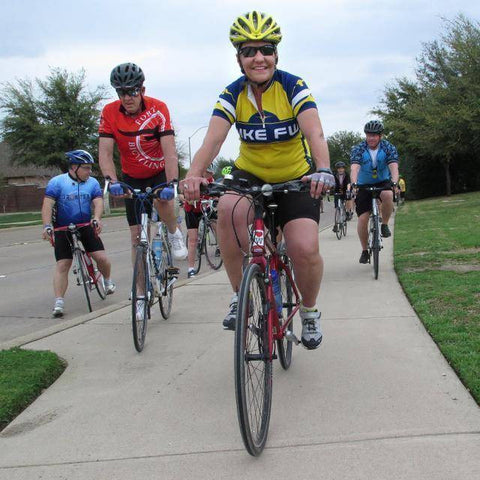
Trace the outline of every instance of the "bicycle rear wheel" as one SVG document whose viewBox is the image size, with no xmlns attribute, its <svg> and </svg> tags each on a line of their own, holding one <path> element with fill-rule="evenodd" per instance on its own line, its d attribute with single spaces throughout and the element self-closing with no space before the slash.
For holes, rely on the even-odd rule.
<svg viewBox="0 0 480 480">
<path fill-rule="evenodd" d="M 90 297 L 90 276 L 88 272 L 86 263 L 84 257 L 85 253 L 78 248 L 75 252 L 76 271 L 78 283 L 84 286 L 83 287 L 87 302 L 89 312 L 92 312 L 92 309 Z"/>
<path fill-rule="evenodd" d="M 220 252 L 218 245 L 216 232 L 213 228 L 212 223 L 209 222 L 206 226 L 205 234 L 204 247 L 205 254 L 207 261 L 212 269 L 217 270 L 222 266 L 223 261 L 221 257 Z"/>
<path fill-rule="evenodd" d="M 144 347 L 149 311 L 148 293 L 149 289 L 149 285 L 147 261 L 147 252 L 145 246 L 139 245 L 136 249 L 136 257 L 134 267 L 132 289 L 132 322 L 133 338 L 135 347 L 138 352 L 142 351 Z"/>
<path fill-rule="evenodd" d="M 159 270 L 162 276 L 161 289 L 159 300 L 159 304 L 161 315 L 165 320 L 169 318 L 171 311 L 173 299 L 173 273 L 172 275 L 173 263 L 170 245 L 168 241 L 162 241 L 162 253 L 161 262 Z M 164 235 L 164 239 L 166 239 L 167 235 Z"/>
<path fill-rule="evenodd" d="M 265 445 L 268 433 L 271 408 L 272 392 L 272 365 L 271 356 L 268 348 L 267 315 L 265 307 L 267 303 L 265 282 L 260 267 L 255 264 L 250 264 L 245 270 L 240 288 L 238 301 L 237 324 L 235 331 L 234 363 L 236 400 L 238 419 L 243 441 L 248 453 L 254 456 L 260 455 Z"/>
<path fill-rule="evenodd" d="M 335 210 L 335 233 L 338 240 L 340 240 L 342 235 L 341 213 L 339 207 L 336 207 Z"/>
<path fill-rule="evenodd" d="M 282 318 L 279 319 L 281 326 L 287 319 L 293 309 L 293 290 L 291 282 L 285 270 L 281 268 L 278 272 L 283 303 Z M 291 341 L 288 341 L 285 337 L 277 341 L 278 356 L 281 366 L 286 370 L 290 367 L 292 359 L 292 354 L 293 346 Z M 291 267 L 290 262 L 287 256 L 283 256 L 282 261 Z M 288 328 L 288 329 L 293 332 L 293 319 Z"/>
</svg>

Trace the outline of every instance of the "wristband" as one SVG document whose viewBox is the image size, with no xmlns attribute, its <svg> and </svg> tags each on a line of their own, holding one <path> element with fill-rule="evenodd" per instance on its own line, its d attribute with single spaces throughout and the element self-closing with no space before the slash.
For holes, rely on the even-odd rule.
<svg viewBox="0 0 480 480">
<path fill-rule="evenodd" d="M 52 225 L 51 224 L 47 224 L 43 226 L 44 231 L 45 230 L 48 229 L 52 229 Z"/>
<path fill-rule="evenodd" d="M 320 168 L 316 170 L 316 173 L 323 173 L 332 174 L 333 176 L 332 170 L 329 168 Z"/>
</svg>

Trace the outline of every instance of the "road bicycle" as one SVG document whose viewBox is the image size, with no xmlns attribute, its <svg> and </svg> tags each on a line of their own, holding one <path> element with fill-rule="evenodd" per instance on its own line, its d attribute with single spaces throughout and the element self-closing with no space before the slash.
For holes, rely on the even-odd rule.
<svg viewBox="0 0 480 480">
<path fill-rule="evenodd" d="M 371 204 L 371 208 L 368 226 L 368 242 L 369 262 L 370 264 L 373 257 L 373 262 L 374 278 L 378 280 L 379 270 L 379 256 L 383 246 L 381 232 L 381 223 L 378 203 L 380 199 L 381 192 L 387 190 L 392 190 L 392 186 L 386 187 L 360 186 L 356 187 L 360 190 L 365 190 L 371 192 L 372 196 Z"/>
<path fill-rule="evenodd" d="M 137 351 L 141 352 L 144 347 L 148 320 L 151 318 L 151 310 L 157 298 L 161 315 L 165 320 L 169 318 L 171 311 L 173 299 L 173 287 L 178 277 L 179 269 L 174 267 L 172 254 L 166 226 L 163 222 L 155 222 L 150 219 L 146 210 L 146 205 L 152 203 L 154 199 L 159 198 L 159 193 L 166 187 L 176 187 L 173 182 L 160 184 L 147 189 L 143 192 L 123 182 L 117 182 L 126 191 L 126 195 L 135 200 L 135 206 L 138 222 L 140 226 L 140 234 L 136 248 L 133 273 L 131 297 L 132 307 L 131 313 L 133 332 L 134 345 Z M 158 236 L 160 254 L 156 255 L 152 245 L 151 235 L 154 231 Z M 106 178 L 106 191 L 111 181 Z"/>
<path fill-rule="evenodd" d="M 77 286 L 83 286 L 89 312 L 93 312 L 90 297 L 90 292 L 96 290 L 100 298 L 104 300 L 106 296 L 104 281 L 103 276 L 98 269 L 89 253 L 85 251 L 81 243 L 81 237 L 80 230 L 91 225 L 90 221 L 85 223 L 75 224 L 72 223 L 67 226 L 58 227 L 47 230 L 52 246 L 55 246 L 55 232 L 69 232 L 68 239 L 72 250 L 73 266 L 72 271 L 75 276 Z M 95 228 L 95 222 L 93 222 L 93 228 Z"/>
<path fill-rule="evenodd" d="M 334 219 L 334 231 L 338 240 L 342 239 L 342 235 L 346 237 L 347 229 L 347 215 L 345 205 L 344 195 L 339 193 L 334 193 L 335 212 Z"/>
<path fill-rule="evenodd" d="M 195 255 L 194 274 L 196 274 L 200 271 L 203 253 L 210 267 L 214 270 L 219 270 L 223 263 L 217 241 L 216 226 L 216 205 L 218 201 L 214 199 L 200 199 L 202 216 L 199 221 L 197 243 Z"/>
<path fill-rule="evenodd" d="M 208 188 L 208 195 L 219 196 L 225 193 L 238 195 L 250 200 L 254 213 L 254 218 L 250 233 L 250 252 L 244 252 L 246 261 L 239 293 L 235 333 L 234 356 L 235 389 L 238 420 L 243 441 L 247 451 L 254 456 L 260 455 L 266 443 L 270 419 L 272 395 L 272 361 L 278 358 L 283 369 L 288 370 L 292 361 L 292 345 L 300 343 L 293 331 L 293 320 L 300 307 L 300 296 L 292 271 L 292 266 L 286 251 L 277 249 L 275 213 L 278 206 L 275 202 L 274 193 L 290 194 L 310 189 L 309 185 L 297 180 L 280 184 L 247 187 L 213 183 Z"/>
</svg>

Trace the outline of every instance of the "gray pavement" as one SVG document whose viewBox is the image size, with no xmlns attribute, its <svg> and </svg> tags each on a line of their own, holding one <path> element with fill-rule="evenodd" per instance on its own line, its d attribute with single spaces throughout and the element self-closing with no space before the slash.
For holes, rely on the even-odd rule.
<svg viewBox="0 0 480 480">
<path fill-rule="evenodd" d="M 233 334 L 222 330 L 220 325 L 231 295 L 224 271 L 198 278 L 175 290 L 173 314 L 168 321 L 160 320 L 159 311 L 149 325 L 145 350 L 139 355 L 133 348 L 128 308 L 121 308 L 27 345 L 31 349 L 52 349 L 69 362 L 64 374 L 0 434 L 0 479 L 204 479 L 285 477 L 335 479 L 441 479 L 480 478 L 480 409 L 455 375 L 415 315 L 399 286 L 392 265 L 392 239 L 385 240 L 381 257 L 380 280 L 374 281 L 372 266 L 358 265 L 359 247 L 352 221 L 347 237 L 338 242 L 329 228 L 321 232 L 318 239 L 327 265 L 319 301 L 323 314 L 324 342 L 318 351 L 309 352 L 295 347 L 293 365 L 287 373 L 275 364 L 272 415 L 267 446 L 261 457 L 254 460 L 244 450 L 237 423 L 233 383 Z"/>
</svg>

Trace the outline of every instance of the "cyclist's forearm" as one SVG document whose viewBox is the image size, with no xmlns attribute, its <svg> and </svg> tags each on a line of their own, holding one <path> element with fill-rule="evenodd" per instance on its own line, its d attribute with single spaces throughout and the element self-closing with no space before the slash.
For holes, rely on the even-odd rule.
<svg viewBox="0 0 480 480">
<path fill-rule="evenodd" d="M 165 164 L 165 168 L 166 180 L 169 181 L 176 179 L 178 179 L 179 174 L 178 163 L 178 159 L 176 151 L 175 141 L 173 135 L 162 136 L 160 140 L 162 149 L 164 154 Z"/>
<path fill-rule="evenodd" d="M 391 181 L 395 183 L 398 183 L 399 178 L 399 174 L 398 163 L 394 162 L 389 164 L 388 165 L 390 171 L 391 177 Z"/>
<path fill-rule="evenodd" d="M 350 177 L 351 183 L 356 184 L 358 179 L 358 173 L 360 169 L 360 165 L 356 164 L 351 164 L 351 168 Z"/>
<path fill-rule="evenodd" d="M 104 210 L 104 203 L 103 198 L 97 197 L 99 198 L 95 198 L 92 202 L 93 208 L 93 219 L 99 221 L 100 221 L 101 218 Z"/>
<path fill-rule="evenodd" d="M 45 197 L 42 206 L 41 214 L 43 226 L 52 224 L 52 216 L 53 208 L 55 204 L 54 200 L 48 197 Z"/>
<path fill-rule="evenodd" d="M 99 142 L 99 165 L 101 170 L 104 177 L 110 177 L 113 181 L 117 181 L 117 177 L 116 168 L 113 159 L 114 144 L 115 142 L 113 138 L 100 137 Z"/>
</svg>

